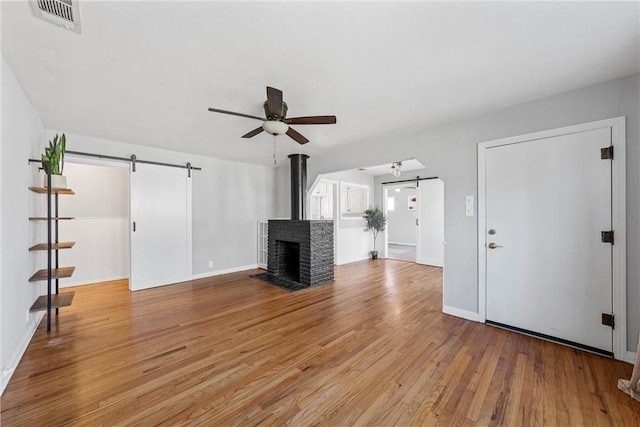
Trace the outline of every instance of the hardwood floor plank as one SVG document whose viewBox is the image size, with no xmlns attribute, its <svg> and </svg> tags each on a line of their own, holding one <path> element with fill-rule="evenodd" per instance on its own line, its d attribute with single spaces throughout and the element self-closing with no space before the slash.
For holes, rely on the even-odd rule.
<svg viewBox="0 0 640 427">
<path fill-rule="evenodd" d="M 77 287 L 74 303 L 54 319 L 51 334 L 41 323 L 2 397 L 0 417 L 1 425 L 261 425 L 265 426 L 350 425 L 402 426 L 473 425 L 640 425 L 640 404 L 616 389 L 617 378 L 630 377 L 631 365 L 451 316 L 442 313 L 442 269 L 398 261 L 376 260 L 336 267 L 334 283 L 291 294 L 250 276 L 258 271 L 241 272 L 131 293 L 125 280 Z"/>
</svg>

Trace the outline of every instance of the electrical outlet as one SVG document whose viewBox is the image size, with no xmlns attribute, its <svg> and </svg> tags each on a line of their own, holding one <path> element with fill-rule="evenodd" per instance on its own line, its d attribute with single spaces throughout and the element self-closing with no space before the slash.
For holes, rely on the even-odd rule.
<svg viewBox="0 0 640 427">
<path fill-rule="evenodd" d="M 26 322 L 28 323 L 30 319 L 30 313 L 28 309 L 26 312 Z"/>
<path fill-rule="evenodd" d="M 212 259 L 211 261 L 208 262 L 208 266 L 209 268 L 213 268 L 214 267 L 214 263 Z"/>
</svg>

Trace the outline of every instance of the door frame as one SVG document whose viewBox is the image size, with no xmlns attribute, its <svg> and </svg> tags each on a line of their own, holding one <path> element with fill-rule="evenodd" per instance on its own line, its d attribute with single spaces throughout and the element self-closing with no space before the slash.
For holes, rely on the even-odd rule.
<svg viewBox="0 0 640 427">
<path fill-rule="evenodd" d="M 478 321 L 484 323 L 486 319 L 486 188 L 486 150 L 493 147 L 501 146 L 606 128 L 611 129 L 611 143 L 614 147 L 614 158 L 612 162 L 612 227 L 615 232 L 615 243 L 612 247 L 612 303 L 613 313 L 616 318 L 616 324 L 613 330 L 613 350 L 614 358 L 620 360 L 627 360 L 626 268 L 626 205 L 625 116 L 614 118 L 504 138 L 478 143 L 477 171 L 478 175 L 478 197 L 477 216 L 478 246 Z"/>
</svg>

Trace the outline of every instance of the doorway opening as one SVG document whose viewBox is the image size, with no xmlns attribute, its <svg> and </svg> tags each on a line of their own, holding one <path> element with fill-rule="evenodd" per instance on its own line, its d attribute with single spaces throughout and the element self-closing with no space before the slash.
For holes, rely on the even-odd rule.
<svg viewBox="0 0 640 427">
<path fill-rule="evenodd" d="M 413 184 L 404 184 L 385 191 L 387 224 L 387 258 L 413 262 L 416 261 L 417 228 L 418 222 L 417 195 L 417 187 Z"/>
<path fill-rule="evenodd" d="M 395 184 L 391 183 L 383 185 L 384 210 L 388 220 L 387 228 L 385 232 L 386 240 L 386 257 L 410 262 L 439 267 L 444 267 L 444 182 L 437 178 L 432 178 Z"/>
<path fill-rule="evenodd" d="M 64 172 L 70 187 L 75 192 L 74 196 L 60 200 L 60 216 L 73 217 L 74 221 L 59 221 L 59 234 L 62 239 L 76 242 L 73 250 L 61 251 L 60 256 L 64 263 L 76 267 L 73 277 L 61 281 L 60 287 L 75 286 L 123 280 L 127 280 L 129 276 L 129 173 L 127 165 L 117 162 L 89 159 L 67 155 Z"/>
</svg>

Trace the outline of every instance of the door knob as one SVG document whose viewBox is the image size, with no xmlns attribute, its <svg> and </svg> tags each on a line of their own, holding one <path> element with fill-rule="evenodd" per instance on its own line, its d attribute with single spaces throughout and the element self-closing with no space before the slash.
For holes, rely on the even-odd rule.
<svg viewBox="0 0 640 427">
<path fill-rule="evenodd" d="M 504 246 L 499 245 L 495 244 L 497 243 L 491 242 L 488 244 L 488 248 L 491 249 L 501 248 Z"/>
</svg>

